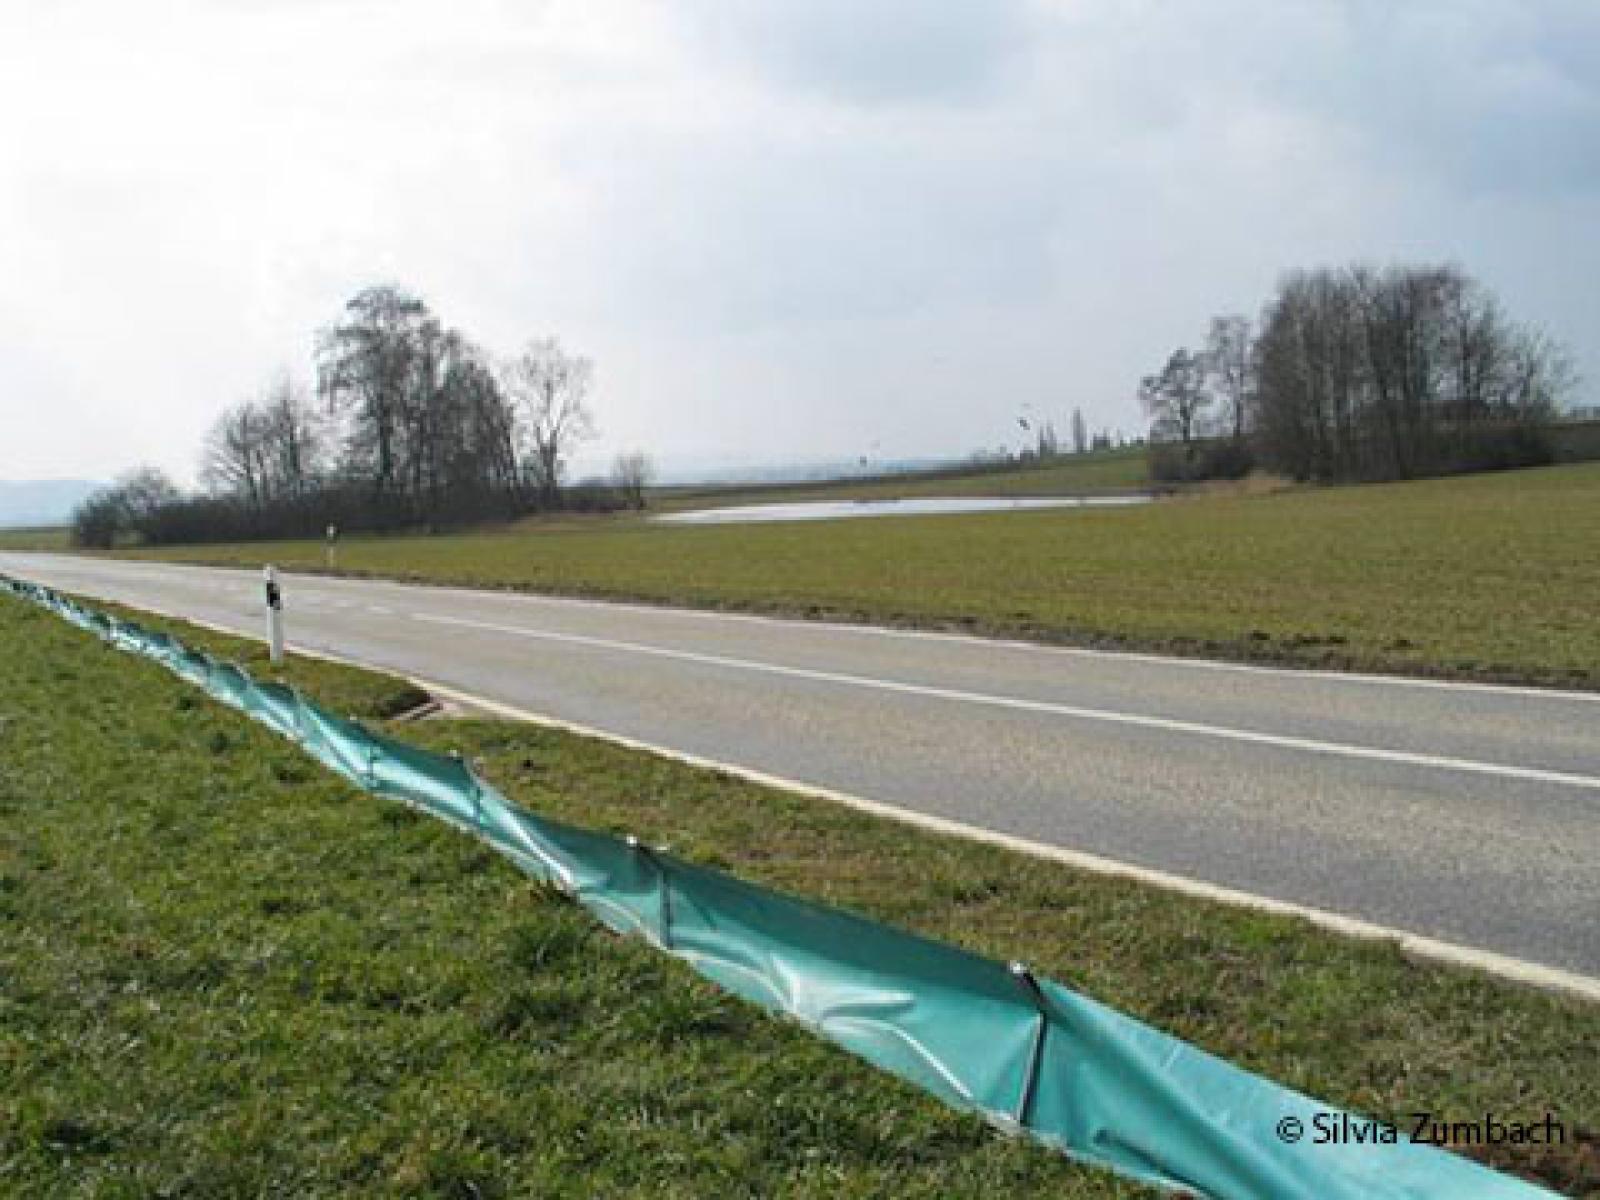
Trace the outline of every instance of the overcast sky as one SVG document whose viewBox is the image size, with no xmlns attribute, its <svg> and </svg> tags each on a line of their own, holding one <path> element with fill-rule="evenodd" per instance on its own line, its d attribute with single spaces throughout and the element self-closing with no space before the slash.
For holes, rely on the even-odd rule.
<svg viewBox="0 0 1600 1200">
<path fill-rule="evenodd" d="M 145 461 L 190 480 L 203 431 L 223 405 L 251 394 L 282 365 L 310 378 L 313 336 L 363 284 L 398 281 L 495 351 L 549 333 L 596 360 L 597 462 L 635 446 L 670 464 L 958 453 L 1014 438 L 1018 413 L 1137 430 L 1136 381 L 1176 344 L 1198 342 L 1213 311 L 1257 311 L 1284 268 L 1350 260 L 1454 259 L 1574 349 L 1592 398 L 1600 361 L 1600 3 L 1527 0 L 792 0 L 777 2 L 230 0 L 190 3 L 0 0 L 0 478 L 107 477 Z"/>
</svg>

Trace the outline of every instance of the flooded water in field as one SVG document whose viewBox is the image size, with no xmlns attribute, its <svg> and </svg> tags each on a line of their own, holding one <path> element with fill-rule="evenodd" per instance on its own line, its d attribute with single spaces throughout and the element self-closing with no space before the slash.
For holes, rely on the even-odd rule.
<svg viewBox="0 0 1600 1200">
<path fill-rule="evenodd" d="M 815 521 L 867 517 L 999 512 L 1041 509 L 1126 507 L 1148 503 L 1152 497 L 1142 494 L 1073 497 L 921 497 L 881 500 L 803 502 L 737 506 L 687 511 L 656 516 L 654 520 L 665 523 L 702 525 L 765 522 Z"/>
</svg>

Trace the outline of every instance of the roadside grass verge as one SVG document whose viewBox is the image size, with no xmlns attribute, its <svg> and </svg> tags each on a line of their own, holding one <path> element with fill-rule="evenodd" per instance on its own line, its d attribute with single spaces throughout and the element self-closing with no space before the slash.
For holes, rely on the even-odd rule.
<svg viewBox="0 0 1600 1200">
<path fill-rule="evenodd" d="M 72 548 L 70 531 L 67 527 L 0 528 L 0 551 L 33 552 L 66 552 Z"/>
<path fill-rule="evenodd" d="M 459 834 L 334 782 L 293 750 L 144 663 L 131 660 L 9 600 L 0 605 L 0 739 L 6 1027 L 24 1030 L 6 1057 L 6 1159 L 25 1163 L 39 1181 L 110 1189 L 118 1171 L 182 1182 L 186 1171 L 240 1170 L 239 1186 L 381 1192 L 484 1189 L 695 1194 L 726 1187 L 754 1194 L 1135 1194 L 1124 1185 L 995 1136 L 801 1034 L 705 987 L 676 964 L 606 935 Z M 1447 1120 L 1555 1115 L 1581 1144 L 1540 1150 L 1502 1148 L 1488 1158 L 1573 1193 L 1599 1195 L 1600 1008 L 1457 969 L 1409 961 L 1390 945 L 1346 940 L 1296 920 L 1219 906 L 910 827 L 568 733 L 499 720 L 405 724 L 408 740 L 465 753 L 512 799 L 560 819 L 668 843 L 682 856 L 1004 958 L 1012 957 L 1292 1087 L 1396 1123 L 1421 1110 Z M 293 664 L 296 681 L 312 695 L 370 718 L 413 698 L 406 685 L 328 663 Z M 134 613 L 141 622 L 245 662 L 260 663 L 257 645 Z"/>
<path fill-rule="evenodd" d="M 983 634 L 1300 665 L 1600 688 L 1600 622 L 1594 619 L 1600 576 L 1600 463 L 1408 483 L 1291 491 L 1265 495 L 1201 495 L 1134 508 L 695 527 L 616 521 L 523 527 L 519 533 L 350 540 L 339 548 L 340 573 L 967 631 Z M 321 571 L 324 549 L 316 541 L 165 548 L 139 557 Z"/>
<path fill-rule="evenodd" d="M 716 991 L 674 960 L 604 933 L 577 905 L 526 880 L 486 848 L 440 823 L 356 792 L 278 739 L 166 674 L 11 598 L 0 598 L 0 1191 L 22 1195 L 852 1196 L 1133 1195 L 1145 1193 L 956 1114 L 800 1030 Z M 383 698 L 384 685 L 344 680 L 343 695 Z"/>
</svg>

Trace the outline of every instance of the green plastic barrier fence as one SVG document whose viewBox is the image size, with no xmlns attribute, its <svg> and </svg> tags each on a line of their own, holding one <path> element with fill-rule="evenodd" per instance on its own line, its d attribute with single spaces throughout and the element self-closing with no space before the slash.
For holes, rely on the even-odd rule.
<svg viewBox="0 0 1600 1200">
<path fill-rule="evenodd" d="M 458 758 L 426 752 L 333 715 L 283 685 L 257 682 L 244 670 L 29 583 L 0 577 L 0 587 L 37 603 L 115 645 L 145 655 L 297 743 L 320 762 L 370 792 L 424 809 L 487 841 L 530 875 L 565 888 L 616 932 L 642 936 L 746 1000 L 788 1016 L 891 1073 L 1009 1130 L 1024 1131 L 1068 1155 L 1161 1187 L 1212 1197 L 1392 1198 L 1396 1200 L 1523 1200 L 1552 1194 L 1267 1081 L 1014 964 L 1006 965 L 848 913 L 759 887 L 638 843 L 540 818 L 512 804 Z M 1366 1129 L 1367 1142 L 1324 1137 L 1323 1130 Z"/>
</svg>

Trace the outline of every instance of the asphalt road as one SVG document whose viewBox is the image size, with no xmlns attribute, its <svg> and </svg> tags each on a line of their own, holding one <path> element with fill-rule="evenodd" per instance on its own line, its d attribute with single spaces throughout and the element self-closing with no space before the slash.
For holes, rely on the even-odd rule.
<svg viewBox="0 0 1600 1200">
<path fill-rule="evenodd" d="M 815 786 L 1600 978 L 1600 696 L 1282 671 L 882 630 L 378 582 L 289 576 L 283 581 L 290 642 L 416 676 L 565 721 Z M 69 591 L 167 611 L 259 637 L 263 627 L 260 577 L 253 573 L 53 556 L 0 555 L 0 571 Z"/>
</svg>

